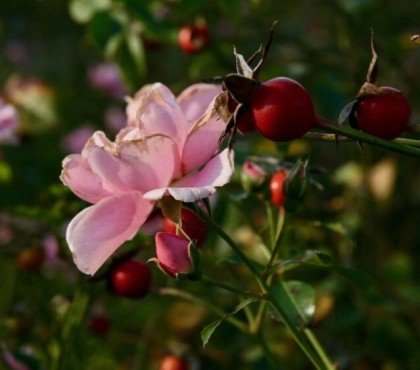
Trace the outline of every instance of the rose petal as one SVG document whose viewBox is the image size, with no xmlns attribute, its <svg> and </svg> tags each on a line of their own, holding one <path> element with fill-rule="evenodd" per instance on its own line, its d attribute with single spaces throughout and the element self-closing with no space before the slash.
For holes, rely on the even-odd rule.
<svg viewBox="0 0 420 370">
<path fill-rule="evenodd" d="M 181 94 L 176 98 L 182 110 L 187 118 L 190 122 L 194 121 L 204 114 L 206 110 L 208 110 L 210 104 L 217 95 L 222 92 L 221 86 L 212 84 L 199 83 L 190 86 L 181 92 Z"/>
<path fill-rule="evenodd" d="M 214 157 L 199 171 L 188 175 L 174 183 L 171 187 L 156 189 L 148 192 L 144 195 L 144 199 L 155 200 L 161 199 L 164 195 L 169 195 L 178 200 L 185 202 L 194 202 L 200 199 L 207 197 L 216 191 L 215 187 L 222 186 L 228 182 L 233 173 L 234 169 L 233 159 L 234 153 L 228 149 L 226 149 Z"/>
<path fill-rule="evenodd" d="M 219 140 L 221 135 L 226 128 L 226 124 L 219 117 L 213 108 L 212 109 L 207 111 L 204 115 L 194 122 L 190 129 L 190 131 L 183 149 L 182 158 L 182 168 L 184 173 L 187 173 L 202 166 L 213 157 L 219 147 Z"/>
<path fill-rule="evenodd" d="M 66 238 L 73 255 L 74 261 L 79 270 L 87 274 L 94 274 L 113 253 L 119 247 L 126 241 L 132 239 L 137 232 L 139 228 L 145 221 L 153 208 L 153 204 L 143 199 L 142 193 L 131 193 L 129 194 L 122 194 L 106 198 L 96 204 L 85 209 L 78 214 L 70 223 L 67 229 Z"/>
<path fill-rule="evenodd" d="M 178 175 L 180 168 L 180 163 L 176 145 L 170 138 L 158 135 L 154 136 L 148 137 L 143 140 L 130 141 L 119 143 L 118 148 L 118 152 L 121 160 L 129 166 L 136 174 L 135 178 L 139 182 L 134 184 L 137 190 L 144 192 L 164 186 L 170 183 L 173 177 Z"/>
<path fill-rule="evenodd" d="M 134 99 L 130 100 L 127 107 L 128 125 L 133 125 L 138 126 L 142 135 L 149 136 L 159 134 L 172 138 L 177 143 L 180 154 L 188 132 L 189 125 L 186 118 L 178 104 L 175 97 L 167 87 L 160 83 L 156 83 L 143 88 L 135 95 Z"/>
<path fill-rule="evenodd" d="M 109 191 L 105 189 L 101 178 L 93 173 L 86 161 L 80 154 L 73 154 L 66 157 L 63 161 L 63 169 L 60 176 L 61 181 L 66 185 L 77 195 L 84 200 L 91 203 L 95 203 L 110 195 Z"/>
</svg>

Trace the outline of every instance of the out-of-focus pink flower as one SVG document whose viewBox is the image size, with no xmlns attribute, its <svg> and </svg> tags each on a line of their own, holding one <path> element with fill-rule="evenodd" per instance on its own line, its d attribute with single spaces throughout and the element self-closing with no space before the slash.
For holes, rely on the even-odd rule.
<svg viewBox="0 0 420 370">
<path fill-rule="evenodd" d="M 30 370 L 30 368 L 25 364 L 20 361 L 14 356 L 12 352 L 11 352 L 3 346 L 2 347 L 2 355 L 4 362 L 8 365 L 10 369 L 15 370 Z"/>
<path fill-rule="evenodd" d="M 123 83 L 121 74 L 116 64 L 112 63 L 103 63 L 91 68 L 88 72 L 88 77 L 91 84 L 94 88 L 112 97 L 119 99 L 123 98 L 127 93 L 126 89 Z"/>
<path fill-rule="evenodd" d="M 118 107 L 109 107 L 105 112 L 104 116 L 104 120 L 105 124 L 109 130 L 115 133 L 117 133 L 125 127 L 126 123 L 126 116 L 124 111 Z"/>
<path fill-rule="evenodd" d="M 68 152 L 80 152 L 83 148 L 86 143 L 95 132 L 95 128 L 89 125 L 85 125 L 80 127 L 73 131 L 69 134 L 62 140 L 61 145 L 62 149 Z"/>
<path fill-rule="evenodd" d="M 157 263 L 164 271 L 171 275 L 175 275 L 179 273 L 188 273 L 192 268 L 192 263 L 189 256 L 189 240 L 171 233 L 164 232 L 160 232 L 155 235 Z"/>
<path fill-rule="evenodd" d="M 18 127 L 18 117 L 16 109 L 10 104 L 5 104 L 0 98 L 0 143 L 16 144 L 18 141 L 17 135 Z"/>
<path fill-rule="evenodd" d="M 22 42 L 16 41 L 11 41 L 6 45 L 4 53 L 10 62 L 15 65 L 20 65 L 24 63 L 28 60 L 28 52 L 27 48 Z"/>
<path fill-rule="evenodd" d="M 121 131 L 114 142 L 109 141 L 102 132 L 96 132 L 89 140 L 80 154 L 71 154 L 64 159 L 61 179 L 79 197 L 94 204 L 81 212 L 72 220 L 68 227 L 66 237 L 77 267 L 84 273 L 94 274 L 112 253 L 123 243 L 133 237 L 146 220 L 154 207 L 155 202 L 165 196 L 171 196 L 177 200 L 185 202 L 194 202 L 213 194 L 218 186 L 222 186 L 228 182 L 233 172 L 233 152 L 226 149 L 217 154 L 219 137 L 225 128 L 224 122 L 220 120 L 208 100 L 208 96 L 194 86 L 188 89 L 196 92 L 190 94 L 184 93 L 189 98 L 176 99 L 169 89 L 159 82 L 145 87 L 130 100 L 128 109 L 130 125 Z M 200 102 L 203 115 L 195 120 L 191 120 L 188 99 L 194 99 Z M 213 98 L 221 90 L 212 86 L 214 93 Z M 202 88 L 207 91 L 207 85 Z M 181 105 L 186 109 L 185 114 Z"/>
</svg>

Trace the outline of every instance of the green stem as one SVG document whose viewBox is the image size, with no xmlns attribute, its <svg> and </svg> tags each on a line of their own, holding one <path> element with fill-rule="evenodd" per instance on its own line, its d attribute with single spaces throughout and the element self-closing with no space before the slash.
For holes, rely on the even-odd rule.
<svg viewBox="0 0 420 370">
<path fill-rule="evenodd" d="M 284 234 L 283 230 L 283 226 L 285 225 L 287 215 L 283 207 L 281 207 L 279 211 L 279 216 L 277 228 L 276 233 L 276 237 L 270 258 L 263 276 L 266 280 L 268 276 L 269 276 L 274 263 L 279 251 L 281 244 L 282 239 Z"/>
<path fill-rule="evenodd" d="M 245 333 L 248 333 L 248 329 L 246 324 L 234 317 L 228 315 L 222 310 L 208 302 L 202 299 L 187 292 L 174 288 L 163 287 L 165 288 L 159 288 L 157 291 L 158 294 L 164 296 L 171 296 L 187 300 L 191 302 L 199 304 L 207 308 L 215 314 L 223 318 L 228 322 L 239 330 Z"/>
<path fill-rule="evenodd" d="M 292 319 L 289 316 L 287 312 L 282 306 L 283 302 L 277 300 L 276 296 L 269 293 L 270 288 L 255 264 L 247 257 L 223 229 L 210 217 L 198 207 L 195 208 L 198 215 L 208 222 L 238 255 L 246 266 L 251 270 L 262 289 L 267 295 L 266 298 L 283 319 L 295 340 L 309 359 L 315 366 L 318 370 L 335 370 L 321 346 L 316 340 L 315 336 L 312 333 L 312 340 L 309 340 L 307 332 L 296 326 Z M 291 300 L 286 303 L 293 308 L 297 315 L 300 315 L 299 311 L 294 302 Z"/>
<path fill-rule="evenodd" d="M 240 258 L 244 264 L 248 267 L 255 277 L 260 286 L 262 286 L 263 280 L 260 272 L 254 262 L 249 259 L 246 255 L 236 244 L 224 230 L 210 217 L 198 207 L 196 207 L 196 213 L 202 218 L 210 224 L 217 232 L 227 243 Z"/>
<path fill-rule="evenodd" d="M 237 293 L 243 296 L 250 297 L 258 298 L 259 299 L 264 298 L 260 295 L 234 287 L 225 283 L 217 281 L 207 276 L 203 275 L 202 275 L 200 279 L 201 281 L 206 283 L 232 292 Z"/>
<path fill-rule="evenodd" d="M 264 201 L 265 205 L 267 217 L 267 222 L 269 227 L 270 247 L 272 247 L 274 243 L 275 237 L 274 232 L 274 219 L 272 207 L 271 203 L 268 201 Z"/>
<path fill-rule="evenodd" d="M 408 145 L 404 145 L 396 142 L 385 140 L 358 130 L 353 129 L 348 127 L 340 126 L 334 122 L 328 120 L 324 118 L 318 117 L 317 121 L 318 125 L 333 133 L 349 137 L 361 142 L 367 143 L 375 146 L 395 152 L 415 157 L 420 158 L 420 149 Z"/>
<path fill-rule="evenodd" d="M 301 138 L 311 140 L 329 141 L 352 142 L 356 141 L 355 139 L 345 136 L 338 136 L 335 134 L 320 132 L 308 132 Z M 415 139 L 403 138 L 397 138 L 391 141 L 391 142 L 399 144 L 407 145 L 415 147 L 420 147 L 420 140 Z"/>
</svg>

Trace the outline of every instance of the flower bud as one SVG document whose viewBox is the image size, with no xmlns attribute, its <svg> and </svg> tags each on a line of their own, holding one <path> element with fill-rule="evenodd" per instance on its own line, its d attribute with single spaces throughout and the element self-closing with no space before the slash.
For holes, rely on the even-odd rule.
<svg viewBox="0 0 420 370">
<path fill-rule="evenodd" d="M 266 180 L 267 174 L 261 167 L 254 163 L 250 161 L 246 161 L 243 165 L 241 175 L 241 179 L 242 185 L 246 192 L 251 192 L 260 189 Z"/>
<path fill-rule="evenodd" d="M 298 161 L 294 166 L 288 173 L 285 179 L 283 186 L 283 193 L 285 197 L 285 202 L 284 206 L 287 211 L 292 211 L 296 210 L 296 209 L 303 198 L 304 197 L 308 182 L 308 161 Z"/>
<path fill-rule="evenodd" d="M 175 276 L 178 274 L 187 274 L 191 273 L 193 269 L 193 265 L 190 253 L 190 249 L 191 247 L 189 241 L 184 238 L 178 236 L 171 233 L 163 232 L 157 233 L 155 238 L 156 244 L 156 248 L 157 262 L 160 268 L 169 275 Z"/>
</svg>

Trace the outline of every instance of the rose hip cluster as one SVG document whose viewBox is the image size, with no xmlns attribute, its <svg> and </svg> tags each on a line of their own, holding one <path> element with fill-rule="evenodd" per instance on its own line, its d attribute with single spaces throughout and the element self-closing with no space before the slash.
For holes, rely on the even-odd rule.
<svg viewBox="0 0 420 370">
<path fill-rule="evenodd" d="M 265 137 L 276 142 L 288 141 L 299 138 L 318 125 L 323 119 L 316 116 L 313 101 L 304 87 L 296 81 L 286 77 L 278 77 L 262 83 L 258 81 L 258 76 L 272 40 L 273 32 L 273 27 L 266 45 L 258 50 L 248 61 L 240 54 L 234 52 L 236 60 L 237 73 L 228 75 L 217 80 L 221 81 L 226 94 L 218 100 L 216 107 L 219 114 L 227 123 L 227 127 L 223 137 L 230 134 L 229 147 L 233 146 L 233 139 L 237 130 L 247 132 L 256 130 Z M 404 130 L 409 122 L 410 114 L 410 105 L 402 92 L 394 88 L 388 87 L 379 87 L 374 84 L 377 73 L 377 55 L 373 45 L 372 35 L 372 50 L 373 56 L 366 83 L 362 87 L 356 100 L 344 108 L 339 120 L 340 125 L 348 118 L 351 126 L 370 134 L 389 140 L 398 137 Z M 259 62 L 253 63 L 259 55 Z"/>
</svg>

